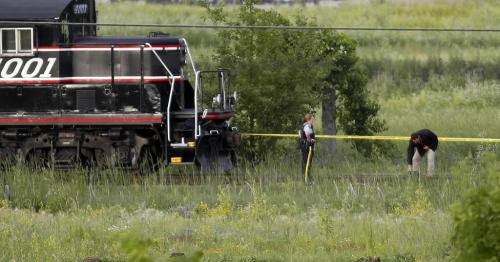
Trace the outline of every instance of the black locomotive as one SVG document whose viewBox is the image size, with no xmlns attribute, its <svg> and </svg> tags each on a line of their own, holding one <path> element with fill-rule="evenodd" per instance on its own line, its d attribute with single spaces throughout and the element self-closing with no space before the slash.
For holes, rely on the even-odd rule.
<svg viewBox="0 0 500 262">
<path fill-rule="evenodd" d="M 200 71 L 195 68 L 185 39 L 160 33 L 152 33 L 144 37 L 114 37 L 97 36 L 95 0 L 0 0 L 0 158 L 3 164 L 8 160 L 21 159 L 26 161 L 47 164 L 60 168 L 70 168 L 77 164 L 90 165 L 115 165 L 137 169 L 144 163 L 155 165 L 195 163 L 203 168 L 231 169 L 236 163 L 234 149 L 238 136 L 237 129 L 229 125 L 234 113 L 235 94 L 231 94 L 229 88 L 229 70 Z M 211 75 L 217 80 L 217 94 L 208 102 L 202 98 L 203 79 Z"/>
</svg>

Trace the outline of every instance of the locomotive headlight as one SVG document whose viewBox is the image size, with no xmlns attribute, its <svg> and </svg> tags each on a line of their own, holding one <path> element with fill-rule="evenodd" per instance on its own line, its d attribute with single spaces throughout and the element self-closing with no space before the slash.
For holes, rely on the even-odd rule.
<svg viewBox="0 0 500 262">
<path fill-rule="evenodd" d="M 215 107 L 221 104 L 222 100 L 221 102 L 221 96 L 219 93 L 217 96 L 213 97 L 212 103 L 214 107 Z"/>
</svg>

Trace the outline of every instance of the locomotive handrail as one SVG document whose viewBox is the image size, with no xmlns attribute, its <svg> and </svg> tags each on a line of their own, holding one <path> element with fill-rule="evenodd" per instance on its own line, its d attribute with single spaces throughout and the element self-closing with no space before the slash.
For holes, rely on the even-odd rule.
<svg viewBox="0 0 500 262">
<path fill-rule="evenodd" d="M 180 40 L 184 43 L 186 50 L 187 55 L 191 64 L 193 71 L 195 75 L 195 80 L 194 101 L 194 106 L 195 126 L 194 131 L 195 141 L 201 134 L 201 129 L 198 124 L 198 102 L 199 82 L 199 75 L 201 72 L 197 70 L 192 58 L 190 50 L 187 42 L 185 38 L 181 38 Z"/>
<path fill-rule="evenodd" d="M 167 138 L 170 143 L 171 141 L 171 131 L 170 112 L 173 95 L 175 84 L 175 80 L 174 76 L 167 66 L 166 65 L 150 43 L 145 43 L 145 45 L 149 47 L 151 51 L 155 54 L 156 57 L 169 74 L 171 78 L 171 86 L 167 108 Z"/>
<path fill-rule="evenodd" d="M 186 51 L 190 61 L 192 68 L 194 72 L 197 72 L 196 67 L 193 61 L 189 47 L 186 40 L 184 39 L 186 38 L 181 38 L 180 40 L 184 43 L 186 47 Z"/>
</svg>

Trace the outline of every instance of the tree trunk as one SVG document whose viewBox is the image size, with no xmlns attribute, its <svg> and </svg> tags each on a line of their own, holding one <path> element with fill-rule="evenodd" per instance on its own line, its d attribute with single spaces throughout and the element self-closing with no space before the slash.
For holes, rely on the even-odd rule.
<svg viewBox="0 0 500 262">
<path fill-rule="evenodd" d="M 336 102 L 337 96 L 334 88 L 326 90 L 323 95 L 322 106 L 322 125 L 324 134 L 329 135 L 337 135 L 336 114 L 337 116 L 336 107 Z M 337 146 L 336 139 L 326 139 L 321 142 L 322 151 L 328 156 L 333 157 L 336 153 Z"/>
</svg>

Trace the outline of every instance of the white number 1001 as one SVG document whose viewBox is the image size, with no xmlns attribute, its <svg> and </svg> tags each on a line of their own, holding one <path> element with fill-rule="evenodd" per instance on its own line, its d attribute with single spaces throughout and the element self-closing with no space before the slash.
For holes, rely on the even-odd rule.
<svg viewBox="0 0 500 262">
<path fill-rule="evenodd" d="M 20 72 L 21 78 L 49 78 L 52 76 L 51 72 L 56 62 L 56 58 L 48 58 L 47 61 L 48 63 L 41 75 L 40 73 L 45 64 L 43 58 L 32 58 L 26 61 L 26 63 L 20 58 L 13 58 L 8 60 L 2 65 L 3 60 L 4 59 L 0 58 L 0 63 L 1 69 L 0 74 L 1 78 L 17 78 Z"/>
</svg>

